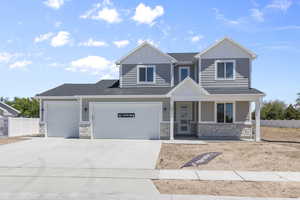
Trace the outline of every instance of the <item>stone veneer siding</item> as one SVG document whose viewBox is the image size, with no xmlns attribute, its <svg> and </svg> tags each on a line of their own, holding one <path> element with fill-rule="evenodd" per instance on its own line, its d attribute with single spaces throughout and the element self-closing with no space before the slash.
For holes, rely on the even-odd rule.
<svg viewBox="0 0 300 200">
<path fill-rule="evenodd" d="M 85 138 L 90 139 L 91 137 L 91 126 L 89 122 L 83 122 L 85 123 L 80 123 L 79 128 L 79 137 L 81 138 Z"/>
<path fill-rule="evenodd" d="M 39 125 L 39 134 L 42 135 L 46 136 L 47 135 L 47 131 L 46 124 L 45 122 L 40 122 Z"/>
<path fill-rule="evenodd" d="M 160 139 L 170 139 L 170 122 L 161 122 L 160 125 Z"/>
<path fill-rule="evenodd" d="M 209 137 L 214 138 L 223 138 L 225 139 L 226 137 L 230 138 L 253 139 L 254 135 L 252 129 L 252 125 L 240 124 L 228 124 L 208 123 L 198 123 L 198 137 L 202 137 L 209 138 Z"/>
</svg>

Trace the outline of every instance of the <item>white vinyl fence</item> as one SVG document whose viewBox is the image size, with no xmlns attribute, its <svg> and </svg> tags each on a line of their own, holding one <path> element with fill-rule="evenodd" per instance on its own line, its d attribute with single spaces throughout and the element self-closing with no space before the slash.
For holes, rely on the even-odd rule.
<svg viewBox="0 0 300 200">
<path fill-rule="evenodd" d="M 300 128 L 300 120 L 261 120 L 261 126 L 275 127 L 292 128 Z"/>
<path fill-rule="evenodd" d="M 39 132 L 39 119 L 37 118 L 13 118 L 9 117 L 8 120 L 8 136 L 11 137 L 19 136 L 30 135 L 38 134 Z"/>
</svg>

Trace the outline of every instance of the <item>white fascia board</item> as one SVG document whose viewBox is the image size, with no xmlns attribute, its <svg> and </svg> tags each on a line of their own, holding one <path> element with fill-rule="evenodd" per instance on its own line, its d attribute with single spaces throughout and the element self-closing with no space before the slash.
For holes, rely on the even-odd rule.
<svg viewBox="0 0 300 200">
<path fill-rule="evenodd" d="M 195 86 L 201 90 L 207 95 L 209 95 L 209 93 L 202 87 L 198 84 L 192 79 L 188 76 L 175 87 L 170 91 L 167 94 L 168 97 L 172 96 L 173 93 L 184 84 L 186 84 L 186 82 L 190 82 L 190 84 L 194 84 Z"/>
<path fill-rule="evenodd" d="M 77 96 L 75 97 L 82 98 L 167 98 L 167 95 L 92 95 L 88 96 Z"/>
<path fill-rule="evenodd" d="M 217 46 L 223 42 L 225 40 L 229 41 L 230 42 L 244 51 L 251 56 L 251 59 L 253 59 L 257 58 L 257 55 L 255 53 L 239 44 L 233 40 L 227 37 L 225 37 L 223 38 L 207 48 L 196 55 L 193 57 L 198 58 L 199 58 L 204 54 L 213 48 Z"/>
<path fill-rule="evenodd" d="M 124 60 L 130 56 L 132 54 L 138 50 L 146 45 L 147 45 L 156 50 L 161 54 L 167 57 L 171 60 L 172 63 L 176 63 L 177 61 L 176 59 L 169 55 L 163 52 L 156 47 L 152 45 L 146 41 L 145 41 L 137 47 L 131 51 L 125 56 L 124 56 L 115 62 L 117 64 L 115 65 L 120 65 L 123 61 Z"/>
<path fill-rule="evenodd" d="M 78 97 L 74 96 L 37 96 L 34 98 L 39 99 L 73 99 L 75 100 L 80 99 Z"/>
</svg>

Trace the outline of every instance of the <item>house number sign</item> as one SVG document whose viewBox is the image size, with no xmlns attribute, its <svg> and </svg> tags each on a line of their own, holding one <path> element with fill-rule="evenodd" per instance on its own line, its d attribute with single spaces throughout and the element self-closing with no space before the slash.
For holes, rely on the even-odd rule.
<svg viewBox="0 0 300 200">
<path fill-rule="evenodd" d="M 118 115 L 118 118 L 135 118 L 135 113 L 118 113 L 117 117 Z"/>
</svg>

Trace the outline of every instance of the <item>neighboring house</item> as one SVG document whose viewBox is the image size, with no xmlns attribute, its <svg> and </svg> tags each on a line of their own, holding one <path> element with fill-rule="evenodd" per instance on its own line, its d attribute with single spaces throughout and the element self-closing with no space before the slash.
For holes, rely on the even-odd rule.
<svg viewBox="0 0 300 200">
<path fill-rule="evenodd" d="M 40 129 L 46 136 L 73 137 L 89 136 L 93 138 L 104 138 L 155 139 L 175 139 L 181 136 L 197 136 L 201 138 L 255 138 L 260 141 L 260 106 L 264 93 L 251 87 L 252 71 L 252 61 L 257 57 L 254 53 L 228 38 L 224 38 L 202 52 L 188 53 L 165 53 L 150 44 L 145 42 L 116 62 L 119 67 L 119 80 L 102 80 L 94 84 L 64 84 L 37 95 L 40 100 L 40 122 Z M 251 102 L 255 102 L 256 108 L 256 122 L 255 131 L 252 130 L 251 113 Z"/>
<path fill-rule="evenodd" d="M 0 102 L 0 137 L 9 135 L 8 134 L 8 117 L 17 117 L 20 113 L 19 111 L 8 105 L 1 101 Z"/>
<path fill-rule="evenodd" d="M 9 117 L 17 117 L 20 113 L 19 111 L 8 105 L 3 102 L 0 101 L 0 118 Z"/>
</svg>

